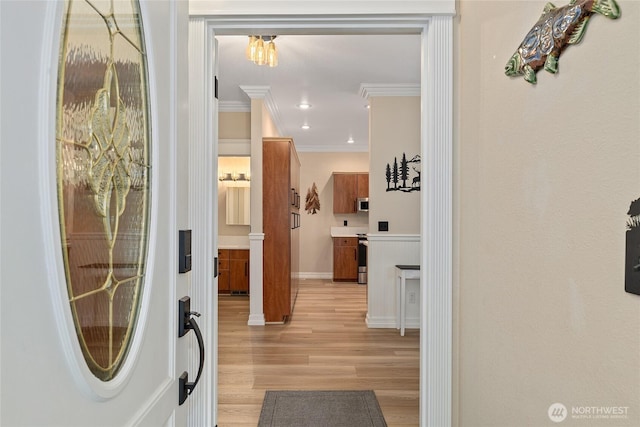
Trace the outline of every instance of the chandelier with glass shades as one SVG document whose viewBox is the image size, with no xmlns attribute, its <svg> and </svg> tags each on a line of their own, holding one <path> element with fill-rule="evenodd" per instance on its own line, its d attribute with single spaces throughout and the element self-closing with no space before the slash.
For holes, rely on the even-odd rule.
<svg viewBox="0 0 640 427">
<path fill-rule="evenodd" d="M 278 60 L 277 49 L 274 41 L 277 36 L 259 36 L 251 35 L 249 38 L 249 43 L 246 50 L 246 58 L 258 65 L 267 65 L 270 67 L 274 67 L 278 65 Z"/>
</svg>

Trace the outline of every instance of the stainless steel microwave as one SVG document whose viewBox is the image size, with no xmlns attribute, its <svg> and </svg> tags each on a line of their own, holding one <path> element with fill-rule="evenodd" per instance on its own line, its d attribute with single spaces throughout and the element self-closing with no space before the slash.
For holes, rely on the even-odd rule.
<svg viewBox="0 0 640 427">
<path fill-rule="evenodd" d="M 369 208 L 369 199 L 367 198 L 358 198 L 357 201 L 357 208 L 358 212 L 368 212 Z"/>
</svg>

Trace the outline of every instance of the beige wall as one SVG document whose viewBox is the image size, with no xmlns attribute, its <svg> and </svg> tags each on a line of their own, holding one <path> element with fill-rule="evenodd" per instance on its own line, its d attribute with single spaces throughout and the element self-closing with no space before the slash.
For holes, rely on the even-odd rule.
<svg viewBox="0 0 640 427">
<path fill-rule="evenodd" d="M 219 120 L 219 124 L 218 135 L 219 139 L 234 139 L 249 140 L 251 136 L 251 114 L 248 112 L 220 112 L 218 116 Z"/>
<path fill-rule="evenodd" d="M 625 221 L 630 202 L 640 196 L 640 3 L 621 0 L 622 17 L 615 22 L 594 14 L 581 44 L 569 47 L 560 58 L 557 76 L 540 70 L 536 86 L 503 75 L 504 65 L 541 13 L 545 2 L 461 1 L 456 29 L 456 127 L 454 152 L 455 188 L 454 256 L 456 368 L 454 395 L 454 418 L 461 427 L 553 426 L 546 413 L 551 403 L 560 402 L 568 408 L 591 406 L 629 406 L 627 420 L 578 420 L 569 418 L 559 426 L 640 426 L 640 297 L 624 293 Z"/>
<path fill-rule="evenodd" d="M 389 234 L 420 234 L 420 191 L 387 191 L 386 169 L 387 163 L 392 167 L 396 157 L 399 166 L 404 152 L 408 161 L 420 153 L 420 97 L 371 97 L 370 101 L 370 137 L 371 171 L 369 184 L 371 209 L 369 213 L 370 227 L 369 232 L 378 233 L 378 221 L 389 221 Z M 421 171 L 420 163 L 410 165 Z M 416 177 L 414 170 L 410 167 L 410 177 Z M 411 186 L 411 182 L 407 182 L 406 186 Z"/>
<path fill-rule="evenodd" d="M 330 226 L 343 226 L 343 221 L 347 220 L 349 226 L 368 226 L 368 217 L 367 213 L 333 215 L 332 205 L 333 201 L 333 172 L 369 172 L 369 153 L 316 153 L 298 152 L 301 164 L 301 176 L 300 180 L 302 205 L 306 196 L 307 192 L 315 181 L 320 198 L 320 210 L 315 214 L 307 214 L 305 210 L 301 213 L 300 250 L 300 271 L 303 277 L 317 275 L 318 273 L 331 274 L 333 270 L 332 247 L 332 240 L 330 234 Z"/>
</svg>

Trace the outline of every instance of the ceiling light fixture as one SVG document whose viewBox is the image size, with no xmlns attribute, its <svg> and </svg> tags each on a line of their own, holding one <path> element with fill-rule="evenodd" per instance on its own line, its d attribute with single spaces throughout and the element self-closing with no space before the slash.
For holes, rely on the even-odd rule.
<svg viewBox="0 0 640 427">
<path fill-rule="evenodd" d="M 303 124 L 301 127 L 302 129 L 307 130 L 311 127 L 307 124 Z"/>
<path fill-rule="evenodd" d="M 347 143 L 352 144 L 355 142 L 353 138 L 352 137 L 348 137 L 350 138 L 347 140 Z"/>
<path fill-rule="evenodd" d="M 259 36 L 251 35 L 249 38 L 249 43 L 246 49 L 246 58 L 258 65 L 269 65 L 269 67 L 274 67 L 278 65 L 278 55 L 276 46 L 274 41 L 277 36 Z"/>
<path fill-rule="evenodd" d="M 311 105 L 306 103 L 300 103 L 302 104 L 298 104 L 298 108 L 303 109 L 307 109 L 311 108 Z"/>
</svg>

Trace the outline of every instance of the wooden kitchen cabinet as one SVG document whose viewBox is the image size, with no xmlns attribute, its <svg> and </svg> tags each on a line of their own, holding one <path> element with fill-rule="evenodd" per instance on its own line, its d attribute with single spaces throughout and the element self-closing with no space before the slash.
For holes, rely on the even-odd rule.
<svg viewBox="0 0 640 427">
<path fill-rule="evenodd" d="M 292 314 L 298 289 L 299 263 L 300 207 L 301 203 L 300 186 L 300 163 L 292 138 L 263 138 L 263 228 L 264 232 L 263 255 L 263 306 L 265 321 L 275 323 L 286 322 Z"/>
<path fill-rule="evenodd" d="M 230 284 L 229 261 L 229 250 L 225 249 L 218 249 L 218 294 L 230 294 Z"/>
<path fill-rule="evenodd" d="M 249 250 L 230 250 L 229 264 L 230 280 L 230 293 L 235 294 L 249 294 Z"/>
<path fill-rule="evenodd" d="M 368 173 L 354 173 L 334 172 L 333 177 L 334 181 L 333 186 L 333 210 L 334 214 L 348 214 L 357 212 L 357 205 L 356 203 L 358 198 L 368 198 L 369 194 L 369 177 Z"/>
<path fill-rule="evenodd" d="M 218 294 L 249 294 L 249 250 L 243 249 L 220 249 L 218 252 Z"/>
<path fill-rule="evenodd" d="M 357 281 L 358 277 L 358 237 L 333 237 L 333 281 Z"/>
<path fill-rule="evenodd" d="M 369 173 L 356 173 L 357 179 L 357 198 L 369 198 Z"/>
</svg>

